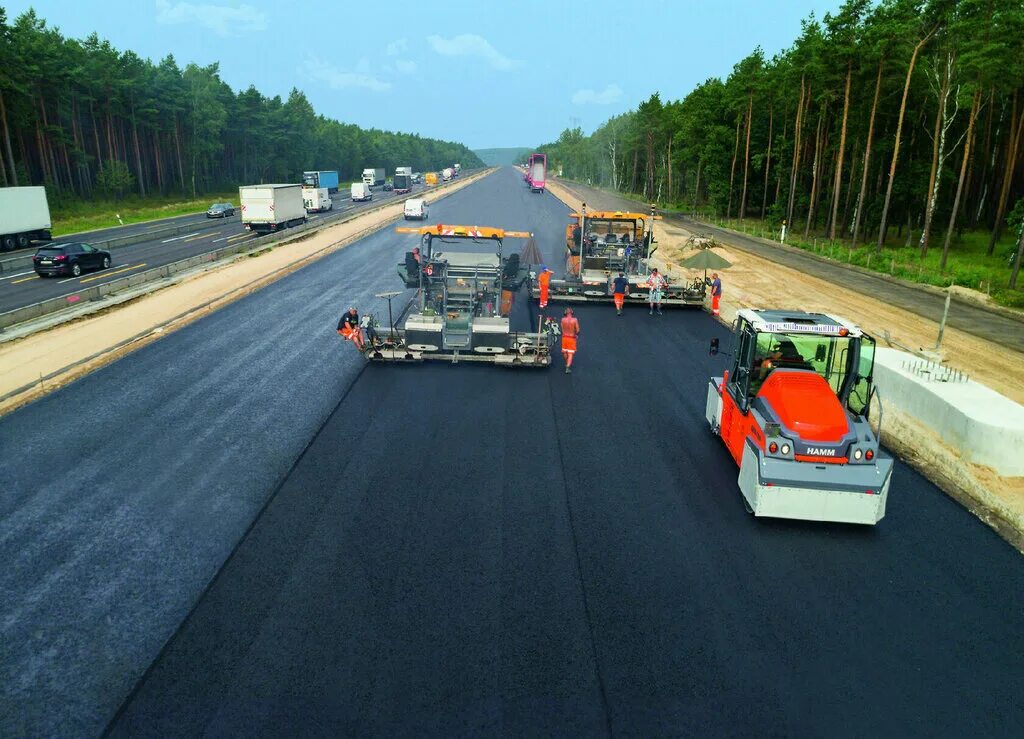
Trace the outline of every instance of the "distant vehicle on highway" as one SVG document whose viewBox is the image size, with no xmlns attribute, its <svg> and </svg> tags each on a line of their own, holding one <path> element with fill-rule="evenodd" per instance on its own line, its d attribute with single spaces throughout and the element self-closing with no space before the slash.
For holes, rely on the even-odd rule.
<svg viewBox="0 0 1024 739">
<path fill-rule="evenodd" d="M 426 200 L 422 198 L 414 198 L 406 200 L 404 207 L 404 216 L 405 220 L 410 220 L 414 219 L 423 220 L 427 220 L 428 216 L 428 210 Z"/>
<path fill-rule="evenodd" d="M 232 216 L 235 214 L 235 207 L 230 203 L 213 203 L 208 209 L 206 213 L 207 218 L 224 218 Z"/>
<path fill-rule="evenodd" d="M 351 199 L 353 202 L 368 201 L 372 200 L 373 195 L 369 185 L 365 182 L 351 183 Z"/>
<path fill-rule="evenodd" d="M 307 213 L 330 211 L 333 207 L 333 202 L 329 194 L 328 188 L 324 187 L 316 188 L 304 187 L 302 191 L 303 195 L 303 199 Z"/>
<path fill-rule="evenodd" d="M 445 168 L 442 172 L 442 178 L 444 182 L 450 182 L 454 175 L 454 170 L 451 168 Z"/>
<path fill-rule="evenodd" d="M 240 197 L 243 228 L 258 233 L 269 233 L 307 222 L 307 216 L 302 195 L 302 185 L 298 184 L 264 184 L 240 187 Z"/>
<path fill-rule="evenodd" d="M 433 172 L 428 172 L 425 176 L 426 183 L 428 186 L 437 185 L 438 179 L 437 173 Z"/>
<path fill-rule="evenodd" d="M 393 191 L 395 188 L 393 182 L 387 181 L 383 184 L 382 189 L 383 191 L 388 192 Z"/>
<path fill-rule="evenodd" d="M 0 188 L 0 251 L 9 251 L 14 249 L 27 247 L 32 240 L 50 241 L 51 237 L 51 222 L 45 188 L 41 186 Z"/>
<path fill-rule="evenodd" d="M 307 188 L 326 188 L 330 194 L 334 194 L 338 192 L 339 188 L 339 176 L 337 171 L 305 171 L 303 174 L 303 185 Z"/>
<path fill-rule="evenodd" d="M 56 275 L 71 275 L 77 277 L 87 270 L 106 269 L 110 267 L 112 260 L 110 252 L 98 249 L 86 243 L 66 243 L 45 246 L 40 248 L 33 257 L 33 269 L 41 277 Z"/>
<path fill-rule="evenodd" d="M 379 186 L 384 184 L 386 177 L 386 173 L 384 168 L 367 168 L 363 170 L 362 181 L 366 184 L 371 187 Z"/>
<path fill-rule="evenodd" d="M 417 172 L 412 174 L 412 182 L 417 184 L 421 182 L 422 182 L 422 173 Z"/>
</svg>

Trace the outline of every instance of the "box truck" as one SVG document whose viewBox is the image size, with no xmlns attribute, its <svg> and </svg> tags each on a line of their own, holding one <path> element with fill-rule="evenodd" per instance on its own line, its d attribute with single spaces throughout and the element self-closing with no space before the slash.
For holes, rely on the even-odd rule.
<svg viewBox="0 0 1024 739">
<path fill-rule="evenodd" d="M 396 194 L 406 194 L 412 191 L 412 175 L 403 173 L 401 174 L 396 173 L 393 179 L 393 189 Z"/>
<path fill-rule="evenodd" d="M 354 202 L 367 201 L 372 200 L 373 195 L 369 185 L 365 182 L 351 183 L 351 200 Z"/>
<path fill-rule="evenodd" d="M 241 220 L 245 229 L 260 233 L 272 232 L 306 222 L 306 213 L 301 184 L 264 184 L 260 185 L 244 186 L 239 188 L 239 197 L 241 205 Z"/>
<path fill-rule="evenodd" d="M 396 168 L 395 175 L 407 175 L 411 177 L 413 174 L 412 168 L 410 167 L 401 166 Z"/>
<path fill-rule="evenodd" d="M 384 168 L 367 168 L 363 170 L 362 178 L 362 182 L 366 184 L 370 187 L 382 186 L 385 182 L 386 176 Z"/>
<path fill-rule="evenodd" d="M 305 209 L 307 213 L 314 212 L 322 212 L 332 210 L 333 206 L 332 200 L 326 187 L 314 188 L 305 187 L 302 192 Z"/>
<path fill-rule="evenodd" d="M 536 153 L 529 157 L 527 168 L 527 181 L 532 192 L 544 192 L 546 181 L 546 166 L 547 168 L 546 154 L 540 153 Z"/>
<path fill-rule="evenodd" d="M 339 187 L 339 176 L 337 171 L 307 171 L 303 173 L 303 184 L 308 188 L 326 188 L 330 194 L 338 193 Z"/>
<path fill-rule="evenodd" d="M 51 241 L 51 220 L 45 188 L 41 186 L 0 187 L 0 251 L 9 251 L 16 248 L 26 248 L 32 240 Z"/>
</svg>

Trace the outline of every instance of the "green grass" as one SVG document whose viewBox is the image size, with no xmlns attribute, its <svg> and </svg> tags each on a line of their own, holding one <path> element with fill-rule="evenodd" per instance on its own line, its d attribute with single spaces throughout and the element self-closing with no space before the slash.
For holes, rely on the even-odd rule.
<svg viewBox="0 0 1024 739">
<path fill-rule="evenodd" d="M 142 198 L 135 196 L 125 198 L 120 201 L 110 200 L 80 200 L 52 205 L 51 216 L 53 224 L 52 233 L 56 237 L 61 235 L 200 212 L 204 211 L 214 202 L 233 202 L 237 207 L 238 189 L 215 193 L 208 193 L 195 200 L 181 195 L 157 196 Z"/>
<path fill-rule="evenodd" d="M 910 246 L 906 246 L 906 232 L 900 237 L 892 230 L 881 253 L 876 252 L 874 241 L 852 249 L 849 241 L 839 240 L 832 242 L 825 237 L 811 235 L 805 240 L 801 223 L 787 233 L 786 244 L 839 261 L 914 282 L 943 287 L 958 285 L 990 295 L 996 303 L 1012 308 L 1024 308 L 1024 288 L 1011 289 L 1008 284 L 1011 273 L 1007 260 L 1015 245 L 1014 233 L 1009 228 L 997 244 L 992 256 L 986 255 L 989 231 L 965 231 L 961 239 L 955 239 L 951 245 L 945 271 L 939 268 L 945 231 L 940 228 L 932 236 L 928 255 L 922 259 L 919 254 L 919 230 L 914 231 Z M 756 236 L 778 240 L 778 228 L 756 219 L 725 219 L 706 215 L 700 217 L 711 223 Z"/>
</svg>

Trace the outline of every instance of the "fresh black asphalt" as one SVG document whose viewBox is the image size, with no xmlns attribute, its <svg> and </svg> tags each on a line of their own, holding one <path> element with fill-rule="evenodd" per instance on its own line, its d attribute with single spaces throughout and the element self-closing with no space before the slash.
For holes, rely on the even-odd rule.
<svg viewBox="0 0 1024 739">
<path fill-rule="evenodd" d="M 609 306 L 582 307 L 580 353 L 574 374 L 459 365 L 367 366 L 333 332 L 345 304 L 387 311 L 372 294 L 398 287 L 393 265 L 415 238 L 378 233 L 0 420 L 0 549 L 2 723 L 5 734 L 94 734 L 105 726 L 115 735 L 276 734 L 961 734 L 1016 735 L 1021 722 L 1024 569 L 1019 555 L 974 517 L 899 462 L 886 517 L 875 529 L 754 519 L 744 512 L 736 486 L 736 467 L 702 420 L 707 380 L 725 361 L 707 356 L 707 340 L 726 331 L 702 313 L 681 311 L 654 318 L 638 307 L 617 318 Z M 566 209 L 549 195 L 531 195 L 512 170 L 503 170 L 433 206 L 430 220 L 533 229 L 544 255 L 558 268 Z M 516 320 L 523 329 L 532 319 L 520 301 Z"/>
<path fill-rule="evenodd" d="M 795 248 L 780 248 L 770 242 L 693 220 L 678 214 L 665 214 L 666 218 L 677 221 L 691 232 L 711 233 L 723 243 L 755 255 L 875 299 L 938 323 L 943 315 L 945 299 L 944 295 L 869 272 L 853 269 L 839 262 L 827 261 Z M 947 325 L 971 335 L 1024 353 L 1024 324 L 1021 320 L 955 299 L 950 306 Z M 619 195 L 571 182 L 570 187 L 592 207 L 638 209 L 647 213 L 647 206 Z"/>
</svg>

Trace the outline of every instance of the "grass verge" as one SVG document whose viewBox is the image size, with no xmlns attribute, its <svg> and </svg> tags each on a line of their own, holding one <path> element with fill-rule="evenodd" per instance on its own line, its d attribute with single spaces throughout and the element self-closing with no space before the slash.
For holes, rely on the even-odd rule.
<svg viewBox="0 0 1024 739">
<path fill-rule="evenodd" d="M 68 234 L 201 212 L 207 209 L 213 202 L 234 202 L 237 206 L 238 190 L 232 190 L 223 192 L 207 194 L 196 200 L 182 195 L 156 196 L 143 198 L 127 197 L 120 200 L 84 200 L 55 204 L 51 210 L 53 224 L 52 233 L 56 237 Z"/>
</svg>

